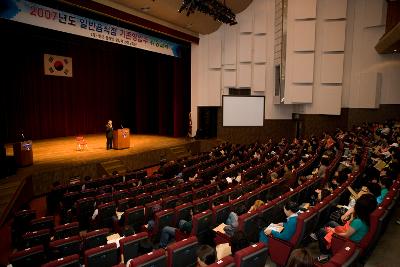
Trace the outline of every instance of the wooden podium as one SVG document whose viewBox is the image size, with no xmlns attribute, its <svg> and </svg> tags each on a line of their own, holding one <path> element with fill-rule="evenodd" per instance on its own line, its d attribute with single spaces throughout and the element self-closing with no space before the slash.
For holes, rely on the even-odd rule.
<svg viewBox="0 0 400 267">
<path fill-rule="evenodd" d="M 116 149 L 122 149 L 129 148 L 130 146 L 130 133 L 129 128 L 124 128 L 122 129 L 114 130 L 113 135 L 113 148 Z"/>
<path fill-rule="evenodd" d="M 29 140 L 28 141 L 18 142 L 13 144 L 13 148 L 14 156 L 16 160 L 18 166 L 22 167 L 32 165 L 33 163 L 33 157 L 32 142 L 33 141 Z"/>
</svg>

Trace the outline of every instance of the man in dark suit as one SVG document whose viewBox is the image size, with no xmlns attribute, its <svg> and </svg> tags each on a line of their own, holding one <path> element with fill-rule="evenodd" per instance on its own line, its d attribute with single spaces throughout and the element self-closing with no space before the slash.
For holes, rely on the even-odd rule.
<svg viewBox="0 0 400 267">
<path fill-rule="evenodd" d="M 108 123 L 106 125 L 106 133 L 107 143 L 106 147 L 107 145 L 107 150 L 112 149 L 113 135 L 113 130 L 112 121 L 110 120 L 108 120 Z"/>
</svg>

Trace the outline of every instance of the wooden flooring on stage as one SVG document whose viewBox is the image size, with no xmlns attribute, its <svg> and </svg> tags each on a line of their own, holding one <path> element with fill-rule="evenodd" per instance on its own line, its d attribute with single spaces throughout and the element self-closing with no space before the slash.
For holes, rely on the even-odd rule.
<svg viewBox="0 0 400 267">
<path fill-rule="evenodd" d="M 129 159 L 136 162 L 140 159 L 154 161 L 158 160 L 167 153 L 168 149 L 181 146 L 190 146 L 196 142 L 188 138 L 177 138 L 149 135 L 131 135 L 130 148 L 121 150 L 106 150 L 106 139 L 104 134 L 86 135 L 87 149 L 78 152 L 75 137 L 68 137 L 33 141 L 33 165 L 27 167 L 19 168 L 16 175 L 9 177 L 0 180 L 0 216 L 6 210 L 10 208 L 10 202 L 15 196 L 16 192 L 25 178 L 31 175 L 37 177 L 36 184 L 43 184 L 44 181 L 49 182 L 44 174 L 47 173 L 47 177 L 54 180 L 57 175 L 62 176 L 59 171 L 64 170 L 65 175 L 71 175 L 65 171 L 72 168 L 82 172 L 79 166 L 89 166 L 91 173 L 95 172 L 95 167 L 98 163 L 114 159 Z M 6 144 L 7 155 L 13 155 L 12 144 Z M 33 184 L 34 190 L 36 186 L 34 180 Z M 136 164 L 132 167 L 140 166 Z"/>
</svg>

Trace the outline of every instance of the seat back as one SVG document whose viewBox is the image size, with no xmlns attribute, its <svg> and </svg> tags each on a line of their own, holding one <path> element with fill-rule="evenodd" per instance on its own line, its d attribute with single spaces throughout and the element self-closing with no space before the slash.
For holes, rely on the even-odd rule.
<svg viewBox="0 0 400 267">
<path fill-rule="evenodd" d="M 204 233 L 208 230 L 212 228 L 212 214 L 211 210 L 207 210 L 193 216 L 192 223 L 192 230 L 191 235 L 195 235 L 198 236 Z"/>
<path fill-rule="evenodd" d="M 360 249 L 358 248 L 354 242 L 349 241 L 345 243 L 341 249 L 337 251 L 327 263 L 321 266 L 332 266 L 343 267 L 352 266 L 356 261 L 360 253 Z"/>
<path fill-rule="evenodd" d="M 175 208 L 177 203 L 179 199 L 178 197 L 174 195 L 170 195 L 169 197 L 164 198 L 162 202 L 163 204 L 162 206 L 166 209 L 170 209 L 170 208 L 174 209 Z"/>
<path fill-rule="evenodd" d="M 43 229 L 45 230 L 41 230 L 32 232 L 28 232 L 26 233 L 22 236 L 24 247 L 27 248 L 39 245 L 42 245 L 47 246 L 50 240 L 50 230 L 48 229 Z"/>
<path fill-rule="evenodd" d="M 162 202 L 161 200 L 158 200 L 145 204 L 145 211 L 146 221 L 147 221 L 153 218 L 154 213 L 154 209 L 157 213 L 157 211 L 161 210 L 162 206 Z"/>
<path fill-rule="evenodd" d="M 71 222 L 73 223 L 68 223 L 54 227 L 54 239 L 57 240 L 72 236 L 78 235 L 79 233 L 79 223 L 77 222 Z"/>
<path fill-rule="evenodd" d="M 23 210 L 15 213 L 14 218 L 13 224 L 12 226 L 14 230 L 22 232 L 26 232 L 29 228 L 29 225 L 32 220 L 35 219 L 36 215 L 36 211 L 34 210 Z"/>
<path fill-rule="evenodd" d="M 106 228 L 102 228 L 104 229 L 99 229 L 86 233 L 83 238 L 84 246 L 84 250 L 90 249 L 96 247 L 103 245 L 105 245 L 107 242 L 107 237 L 109 233 L 109 230 Z"/>
<path fill-rule="evenodd" d="M 222 223 L 225 223 L 229 215 L 231 209 L 229 203 L 226 202 L 214 207 L 212 207 L 213 221 L 212 221 L 214 226 L 216 226 Z"/>
<path fill-rule="evenodd" d="M 173 227 L 175 224 L 175 211 L 172 209 L 168 209 L 157 212 L 155 215 L 155 225 L 153 229 L 154 234 L 158 234 L 165 226 L 169 226 Z"/>
<path fill-rule="evenodd" d="M 139 250 L 139 244 L 141 240 L 144 240 L 148 238 L 148 234 L 146 232 L 142 232 L 137 234 L 136 234 L 125 237 L 119 240 L 120 247 L 121 253 L 125 262 L 138 256 Z"/>
<path fill-rule="evenodd" d="M 271 201 L 266 204 L 258 208 L 257 210 L 263 222 L 263 224 L 259 226 L 264 227 L 268 225 L 272 222 L 275 211 L 274 204 L 275 206 L 275 201 Z"/>
<path fill-rule="evenodd" d="M 209 209 L 209 198 L 205 197 L 207 198 L 198 199 L 193 201 L 193 213 L 196 214 L 204 211 Z"/>
<path fill-rule="evenodd" d="M 134 206 L 134 199 L 129 197 L 121 199 L 120 198 L 117 202 L 117 209 L 119 212 L 123 212 L 130 208 L 133 204 Z"/>
<path fill-rule="evenodd" d="M 230 201 L 229 203 L 231 208 L 231 211 L 235 212 L 238 216 L 247 212 L 247 208 L 246 203 L 247 205 L 247 200 L 245 197 L 241 197 Z"/>
<path fill-rule="evenodd" d="M 15 252 L 11 254 L 9 260 L 13 267 L 23 267 L 30 266 L 34 267 L 41 266 L 45 258 L 44 248 L 42 244 L 37 246 L 32 247 L 19 251 Z"/>
<path fill-rule="evenodd" d="M 212 264 L 208 265 L 210 267 L 234 267 L 235 265 L 234 258 L 231 256 L 227 256 L 223 258 Z"/>
<path fill-rule="evenodd" d="M 111 228 L 112 224 L 112 217 L 116 215 L 116 206 L 115 202 L 111 202 L 103 204 L 102 204 L 98 206 L 98 214 L 96 218 L 98 226 L 101 227 L 107 227 Z"/>
<path fill-rule="evenodd" d="M 371 251 L 371 249 L 375 247 L 381 233 L 381 232 L 385 211 L 382 207 L 378 207 L 370 216 L 370 221 L 369 230 L 365 237 L 360 241 L 359 246 L 363 249 L 362 254 L 364 255 L 368 255 Z"/>
<path fill-rule="evenodd" d="M 174 209 L 175 211 L 175 221 L 177 224 L 180 220 L 184 219 L 182 220 L 190 221 L 192 216 L 191 215 L 191 210 L 193 210 L 193 206 L 192 203 L 187 203 L 180 205 Z"/>
<path fill-rule="evenodd" d="M 80 267 L 79 255 L 77 254 L 73 254 L 75 255 L 72 255 L 60 258 L 46 263 L 47 264 L 42 265 L 42 267 Z"/>
<path fill-rule="evenodd" d="M 57 240 L 50 242 L 49 247 L 51 251 L 53 258 L 58 258 L 75 254 L 79 254 L 81 250 L 81 246 L 82 242 L 80 235 L 76 235 L 72 237 L 67 237 L 63 239 Z"/>
<path fill-rule="evenodd" d="M 135 201 L 136 199 L 136 205 L 139 206 L 143 206 L 148 203 L 151 202 L 151 195 L 148 193 L 142 193 L 138 195 L 137 194 Z"/>
<path fill-rule="evenodd" d="M 167 258 L 165 254 L 165 250 L 163 249 L 159 249 L 143 255 L 132 259 L 127 266 L 128 267 L 166 267 L 167 265 Z"/>
<path fill-rule="evenodd" d="M 54 226 L 54 216 L 46 216 L 48 217 L 43 217 L 31 220 L 30 225 L 30 229 L 31 231 L 35 231 L 45 229 L 52 229 Z"/>
<path fill-rule="evenodd" d="M 181 240 L 172 244 L 167 247 L 167 267 L 178 266 L 193 266 L 193 267 L 197 265 L 197 256 L 196 254 L 198 246 L 197 237 L 193 236 L 186 239 Z"/>
<path fill-rule="evenodd" d="M 119 264 L 120 260 L 120 255 L 116 244 L 114 243 L 110 243 L 112 244 L 108 244 L 87 250 L 85 251 L 84 256 L 85 267 L 111 266 Z"/>
<path fill-rule="evenodd" d="M 124 190 L 120 190 L 113 192 L 113 198 L 114 200 L 118 200 L 129 197 L 130 195 L 129 190 L 127 189 L 122 189 Z"/>
<path fill-rule="evenodd" d="M 188 202 L 192 202 L 193 200 L 193 195 L 191 191 L 186 191 L 188 192 L 184 192 L 179 194 L 179 198 L 180 198 L 182 202 L 186 203 Z"/>
<path fill-rule="evenodd" d="M 236 252 L 234 257 L 235 263 L 236 266 L 247 267 L 264 267 L 266 263 L 268 255 L 268 250 L 263 243 L 257 243 Z"/>
<path fill-rule="evenodd" d="M 257 242 L 258 240 L 258 235 L 261 228 L 262 227 L 258 226 L 258 221 L 259 215 L 257 211 L 253 211 L 251 212 L 245 213 L 239 216 L 238 219 L 238 230 L 245 232 L 250 242 Z"/>
<path fill-rule="evenodd" d="M 129 225 L 136 229 L 141 226 L 145 223 L 145 211 L 144 206 L 136 206 L 125 211 L 124 215 L 125 217 L 125 225 Z"/>
<path fill-rule="evenodd" d="M 193 200 L 198 199 L 200 199 L 208 196 L 207 192 L 207 188 L 208 187 L 205 186 L 195 189 L 192 190 L 193 198 Z"/>
</svg>

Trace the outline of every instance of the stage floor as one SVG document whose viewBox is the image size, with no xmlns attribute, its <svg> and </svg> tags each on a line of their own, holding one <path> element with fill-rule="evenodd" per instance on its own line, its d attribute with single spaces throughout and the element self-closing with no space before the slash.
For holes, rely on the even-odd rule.
<svg viewBox="0 0 400 267">
<path fill-rule="evenodd" d="M 32 145 L 33 153 L 33 165 L 17 169 L 17 174 L 0 180 L 0 215 L 4 215 L 4 211 L 10 209 L 13 205 L 12 201 L 15 201 L 16 193 L 26 177 L 32 176 L 34 195 L 40 195 L 46 192 L 53 181 L 57 180 L 66 181 L 68 177 L 90 175 L 95 178 L 97 176 L 99 163 L 117 159 L 120 160 L 126 165 L 128 169 L 136 169 L 148 166 L 152 164 L 158 164 L 161 158 L 165 158 L 170 159 L 176 157 L 173 150 L 180 147 L 191 153 L 194 148 L 197 141 L 190 138 L 178 138 L 150 135 L 130 135 L 130 148 L 119 150 L 106 150 L 106 139 L 103 133 L 84 136 L 87 142 L 87 147 L 81 151 L 77 150 L 77 145 L 75 137 L 68 137 L 39 140 L 34 140 Z M 6 152 L 9 156 L 13 155 L 13 151 L 12 144 L 6 144 Z"/>
<path fill-rule="evenodd" d="M 75 164 L 79 165 L 94 161 L 105 160 L 111 157 L 119 157 L 151 150 L 182 145 L 192 141 L 191 139 L 185 138 L 175 138 L 162 136 L 148 135 L 130 135 L 130 148 L 119 150 L 106 150 L 106 137 L 102 134 L 85 135 L 85 139 L 87 142 L 87 148 L 81 150 L 77 150 L 77 145 L 75 137 L 66 137 L 60 138 L 39 140 L 33 141 L 32 150 L 33 148 L 33 157 L 34 165 L 19 169 L 19 171 L 31 170 L 34 171 L 40 168 L 41 170 L 45 167 L 53 167 L 59 165 L 65 166 L 65 164 Z M 13 155 L 12 144 L 7 144 L 6 147 L 7 155 Z"/>
</svg>

